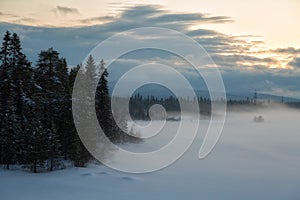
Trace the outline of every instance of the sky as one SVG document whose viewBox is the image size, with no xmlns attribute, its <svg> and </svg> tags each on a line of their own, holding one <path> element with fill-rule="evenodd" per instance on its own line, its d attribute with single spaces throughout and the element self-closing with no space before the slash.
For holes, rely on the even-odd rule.
<svg viewBox="0 0 300 200">
<path fill-rule="evenodd" d="M 150 1 L 140 0 L 129 0 L 125 1 L 107 0 L 91 0 L 87 1 L 73 0 L 55 0 L 51 1 L 35 0 L 0 0 L 0 6 L 1 10 L 0 21 L 37 26 L 54 26 L 58 27 L 65 26 L 82 26 L 87 25 L 79 20 L 118 15 L 123 10 L 130 6 L 145 4 L 160 5 L 165 9 L 176 12 L 180 12 L 191 13 L 189 12 L 214 14 L 231 17 L 235 22 L 219 25 L 207 25 L 204 27 L 214 28 L 227 34 L 242 35 L 253 35 L 262 36 L 264 41 L 271 47 L 285 47 L 289 46 L 300 47 L 300 26 L 298 25 L 300 17 L 300 0 L 254 0 L 250 1 L 230 0 L 225 1 L 221 0 L 190 0 L 186 1 L 180 0 L 154 0 Z M 88 24 L 97 24 L 101 22 L 95 20 Z M 105 23 L 104 19 L 101 23 Z"/>
<path fill-rule="evenodd" d="M 62 56 L 66 57 L 70 65 L 73 66 L 81 62 L 89 52 L 100 42 L 116 33 L 133 28 L 148 26 L 170 28 L 184 33 L 196 40 L 206 49 L 216 64 L 220 66 L 225 84 L 231 90 L 252 90 L 257 89 L 264 93 L 300 97 L 300 91 L 297 87 L 300 83 L 299 77 L 300 73 L 300 28 L 299 24 L 300 14 L 300 0 L 255 0 L 251 1 L 229 0 L 184 0 L 154 0 L 150 1 L 140 0 L 128 0 L 124 1 L 108 0 L 90 0 L 86 1 L 74 0 L 55 0 L 51 1 L 33 0 L 0 0 L 0 32 L 2 37 L 6 30 L 18 33 L 22 39 L 23 49 L 26 54 L 33 63 L 37 60 L 37 55 L 40 50 L 53 47 L 59 51 Z M 128 65 L 130 59 L 124 57 L 122 65 Z M 151 59 L 161 60 L 154 52 Z"/>
</svg>

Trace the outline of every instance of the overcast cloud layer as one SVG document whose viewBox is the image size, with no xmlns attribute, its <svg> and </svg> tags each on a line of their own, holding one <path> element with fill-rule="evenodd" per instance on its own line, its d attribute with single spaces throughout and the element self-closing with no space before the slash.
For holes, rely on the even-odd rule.
<svg viewBox="0 0 300 200">
<path fill-rule="evenodd" d="M 171 13 L 162 9 L 157 6 L 139 6 L 127 8 L 119 17 L 100 17 L 88 18 L 81 20 L 82 24 L 92 22 L 99 21 L 99 25 L 89 26 L 85 26 L 77 28 L 56 28 L 34 27 L 3 23 L 0 24 L 1 37 L 3 37 L 5 31 L 15 32 L 21 36 L 24 51 L 31 61 L 35 64 L 39 51 L 47 48 L 52 47 L 60 52 L 62 56 L 66 57 L 70 66 L 74 66 L 80 63 L 94 47 L 102 41 L 114 34 L 134 28 L 147 27 L 161 27 L 173 29 L 184 33 L 196 40 L 204 47 L 219 67 L 224 79 L 226 87 L 228 91 L 237 93 L 254 91 L 256 89 L 261 92 L 287 96 L 300 97 L 300 82 L 299 78 L 300 72 L 300 49 L 296 49 L 292 47 L 283 49 L 266 49 L 260 37 L 248 35 L 249 36 L 236 36 L 228 35 L 212 30 L 203 29 L 191 30 L 191 25 L 199 24 L 224 23 L 232 23 L 234 20 L 227 16 L 216 16 L 198 13 Z M 157 62 L 165 62 L 171 64 L 174 58 L 166 54 L 158 56 L 154 51 L 153 53 L 149 52 L 124 57 L 118 63 L 120 68 L 123 66 L 133 66 L 138 62 L 147 60 Z M 58 5 L 53 11 L 58 15 L 62 17 L 69 14 L 76 15 L 80 14 L 77 8 L 62 7 Z M 183 61 L 182 66 L 177 64 L 180 67 L 184 67 L 185 63 Z M 194 78 L 190 75 L 191 80 Z M 102 58 L 95 58 L 99 60 Z"/>
</svg>

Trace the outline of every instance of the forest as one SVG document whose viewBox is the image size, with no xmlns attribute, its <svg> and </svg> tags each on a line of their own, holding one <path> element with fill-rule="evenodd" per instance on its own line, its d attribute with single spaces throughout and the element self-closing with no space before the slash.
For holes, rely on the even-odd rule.
<svg viewBox="0 0 300 200">
<path fill-rule="evenodd" d="M 1 63 L 0 69 L 0 164 L 9 170 L 12 165 L 19 165 L 26 169 L 36 173 L 42 171 L 51 171 L 64 168 L 64 160 L 72 161 L 73 165 L 83 167 L 92 159 L 93 159 L 82 143 L 76 131 L 72 114 L 72 87 L 81 65 L 69 70 L 66 59 L 60 56 L 59 52 L 51 48 L 41 51 L 38 55 L 38 59 L 35 65 L 29 62 L 23 52 L 20 39 L 16 33 L 11 34 L 8 30 L 4 36 L 0 54 Z M 80 72 L 87 76 L 93 76 L 94 80 L 99 80 L 96 93 L 96 109 L 98 120 L 105 133 L 112 142 L 125 142 L 133 138 L 123 133 L 117 126 L 111 115 L 109 93 L 107 83 L 108 74 L 103 59 L 98 67 L 94 59 L 91 55 Z M 99 70 L 103 70 L 101 77 L 99 77 Z M 126 119 L 118 118 L 121 121 Z M 126 126 L 126 123 L 120 123 Z"/>
</svg>

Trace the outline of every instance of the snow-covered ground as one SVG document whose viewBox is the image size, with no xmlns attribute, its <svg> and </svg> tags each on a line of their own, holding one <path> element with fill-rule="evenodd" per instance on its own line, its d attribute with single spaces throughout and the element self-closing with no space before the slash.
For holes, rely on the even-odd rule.
<svg viewBox="0 0 300 200">
<path fill-rule="evenodd" d="M 129 174 L 115 171 L 105 166 L 91 165 L 87 168 L 75 168 L 47 173 L 34 174 L 20 171 L 8 171 L 0 170 L 0 200 L 51 200 L 55 199 L 72 200 L 126 199 L 131 200 L 137 199 L 150 200 L 186 199 L 209 200 L 219 199 L 224 200 L 242 199 L 285 200 L 300 200 L 300 111 L 278 110 L 276 111 L 263 111 L 257 114 L 264 115 L 265 123 L 254 123 L 253 118 L 255 114 L 229 113 L 219 142 L 210 155 L 203 160 L 198 159 L 199 148 L 209 121 L 201 120 L 199 133 L 191 148 L 177 161 L 169 167 L 155 172 L 144 174 Z M 122 147 L 138 152 L 146 152 L 160 147 L 168 141 L 176 131 L 179 122 L 168 122 L 162 134 L 139 144 L 128 144 Z M 195 123 L 189 117 L 188 123 Z"/>
</svg>

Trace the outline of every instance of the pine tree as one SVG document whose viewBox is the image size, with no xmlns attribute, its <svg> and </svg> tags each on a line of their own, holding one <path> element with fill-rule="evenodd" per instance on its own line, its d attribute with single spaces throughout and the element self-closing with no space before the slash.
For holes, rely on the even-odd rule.
<svg viewBox="0 0 300 200">
<path fill-rule="evenodd" d="M 58 102 L 56 106 L 59 111 L 56 116 L 55 123 L 57 135 L 59 136 L 59 138 L 62 150 L 62 154 L 64 158 L 64 159 L 68 159 L 68 150 L 70 147 L 72 142 L 73 136 L 73 121 L 71 107 L 71 97 L 69 79 L 68 69 L 66 60 L 63 58 L 61 59 L 60 59 L 59 63 L 56 68 L 56 71 L 58 79 L 61 83 L 59 89 L 58 87 L 57 94 Z"/>
<path fill-rule="evenodd" d="M 0 68 L 0 120 L 0 163 L 4 165 L 6 155 L 5 154 L 5 149 L 8 141 L 6 139 L 6 128 L 5 121 L 4 119 L 7 114 L 6 112 L 9 89 L 8 85 L 9 85 L 8 81 L 8 77 L 7 68 L 9 67 L 10 51 L 10 44 L 11 36 L 10 38 L 11 33 L 7 31 L 4 36 L 0 54 L 1 63 Z"/>
<path fill-rule="evenodd" d="M 54 167 L 53 164 L 56 158 L 60 157 L 61 142 L 59 139 L 59 134 L 58 130 L 61 125 L 59 125 L 58 121 L 61 120 L 60 115 L 63 111 L 61 109 L 61 105 L 64 99 L 64 86 L 62 81 L 60 78 L 65 75 L 58 72 L 62 66 L 62 60 L 59 56 L 59 53 L 51 48 L 49 50 L 43 51 L 39 54 L 39 58 L 37 63 L 37 67 L 35 71 L 35 77 L 36 83 L 41 89 L 35 97 L 36 105 L 41 113 L 41 121 L 43 128 L 42 127 L 43 134 L 47 137 L 46 152 L 45 152 L 49 159 L 50 163 L 49 169 L 52 171 Z"/>
<path fill-rule="evenodd" d="M 1 146 L 1 154 L 3 159 L 1 159 L 7 166 L 8 169 L 10 164 L 23 161 L 19 158 L 23 158 L 25 143 L 25 136 L 23 130 L 25 130 L 27 125 L 26 114 L 25 110 L 27 101 L 31 101 L 29 97 L 31 92 L 30 85 L 32 85 L 32 68 L 26 57 L 22 52 L 21 43 L 19 37 L 14 33 L 11 37 L 9 32 L 7 32 L 4 38 L 3 45 L 1 49 L 1 81 L 0 85 L 1 89 L 1 122 L 1 137 L 3 143 Z"/>
<path fill-rule="evenodd" d="M 84 105 L 85 109 L 79 108 L 81 110 L 81 116 L 77 116 L 79 117 L 81 122 L 80 126 L 84 129 L 79 131 L 82 132 L 87 136 L 83 139 L 86 139 L 85 143 L 90 145 L 90 149 L 91 149 L 96 152 L 97 148 L 96 137 L 94 133 L 96 132 L 97 127 L 92 123 L 93 117 L 95 110 L 94 104 L 95 94 L 94 89 L 96 88 L 97 78 L 96 65 L 93 57 L 90 55 L 84 67 L 85 71 L 83 72 L 80 71 L 81 75 L 81 93 L 80 95 L 82 96 L 81 101 L 82 99 L 81 105 Z"/>
<path fill-rule="evenodd" d="M 105 64 L 103 60 L 101 60 L 100 63 L 100 70 L 101 74 L 100 79 L 97 86 L 96 95 L 96 109 L 99 122 L 99 123 L 106 135 L 110 140 L 115 141 L 118 139 L 117 134 L 113 132 L 113 123 L 111 107 L 111 102 L 109 94 L 108 85 L 108 80 L 107 82 L 108 74 L 106 67 L 105 69 Z"/>
<path fill-rule="evenodd" d="M 40 110 L 36 103 L 32 103 L 30 107 L 28 108 L 27 113 L 27 122 L 29 126 L 28 129 L 24 130 L 26 134 L 26 152 L 24 155 L 24 164 L 29 165 L 31 170 L 35 173 L 37 173 L 39 169 L 44 167 L 45 162 L 48 158 L 48 155 L 44 152 L 46 152 L 48 148 L 47 145 L 48 139 L 47 134 L 44 133 L 50 130 L 47 129 L 46 131 L 40 119 L 42 118 Z"/>
<path fill-rule="evenodd" d="M 101 130 L 100 130 L 98 125 L 94 124 L 95 110 L 96 108 L 96 113 L 100 125 L 105 134 L 107 134 L 106 130 L 111 124 L 111 113 L 108 115 L 101 114 L 101 116 L 97 115 L 99 111 L 98 103 L 100 98 L 98 98 L 99 93 L 98 74 L 99 70 L 97 68 L 94 60 L 92 56 L 89 56 L 83 70 L 79 70 L 80 76 L 80 82 L 76 83 L 77 90 L 73 92 L 73 101 L 75 102 L 75 106 L 73 106 L 73 111 L 75 108 L 77 115 L 74 115 L 74 120 L 77 125 L 78 132 L 85 136 L 80 138 L 86 146 L 88 144 L 88 149 L 94 153 L 99 157 L 105 158 L 111 149 L 110 143 L 108 143 L 106 137 L 102 134 L 100 134 Z M 106 121 L 110 122 L 103 125 L 103 122 L 106 122 Z M 111 134 L 111 126 L 109 130 Z"/>
<path fill-rule="evenodd" d="M 22 48 L 21 47 L 21 43 L 19 37 L 14 33 L 12 37 L 11 43 L 12 47 L 12 64 L 13 68 L 12 79 L 13 84 L 15 87 L 15 94 L 14 98 L 16 110 L 16 120 L 18 120 L 19 127 L 20 131 L 16 131 L 16 143 L 15 145 L 17 150 L 16 154 L 18 163 L 20 164 L 24 162 L 24 155 L 26 152 L 27 133 L 23 130 L 29 130 L 33 128 L 28 125 L 27 121 L 27 113 L 28 107 L 32 102 L 32 88 L 34 84 L 33 81 L 33 70 L 25 55 L 21 52 Z"/>
<path fill-rule="evenodd" d="M 74 122 L 72 121 L 69 132 L 72 133 L 72 138 L 70 138 L 70 145 L 68 149 L 69 149 L 69 153 L 70 159 L 75 163 L 73 164 L 77 167 L 84 167 L 85 165 L 92 157 L 86 149 L 84 145 L 82 143 L 77 132 Z M 82 66 L 81 65 L 77 65 L 76 67 L 71 69 L 69 76 L 70 92 L 72 93 L 75 80 L 78 73 L 80 73 L 81 78 L 82 77 L 84 76 L 84 72 L 80 70 Z M 71 115 L 72 119 L 73 121 L 73 117 Z"/>
</svg>

